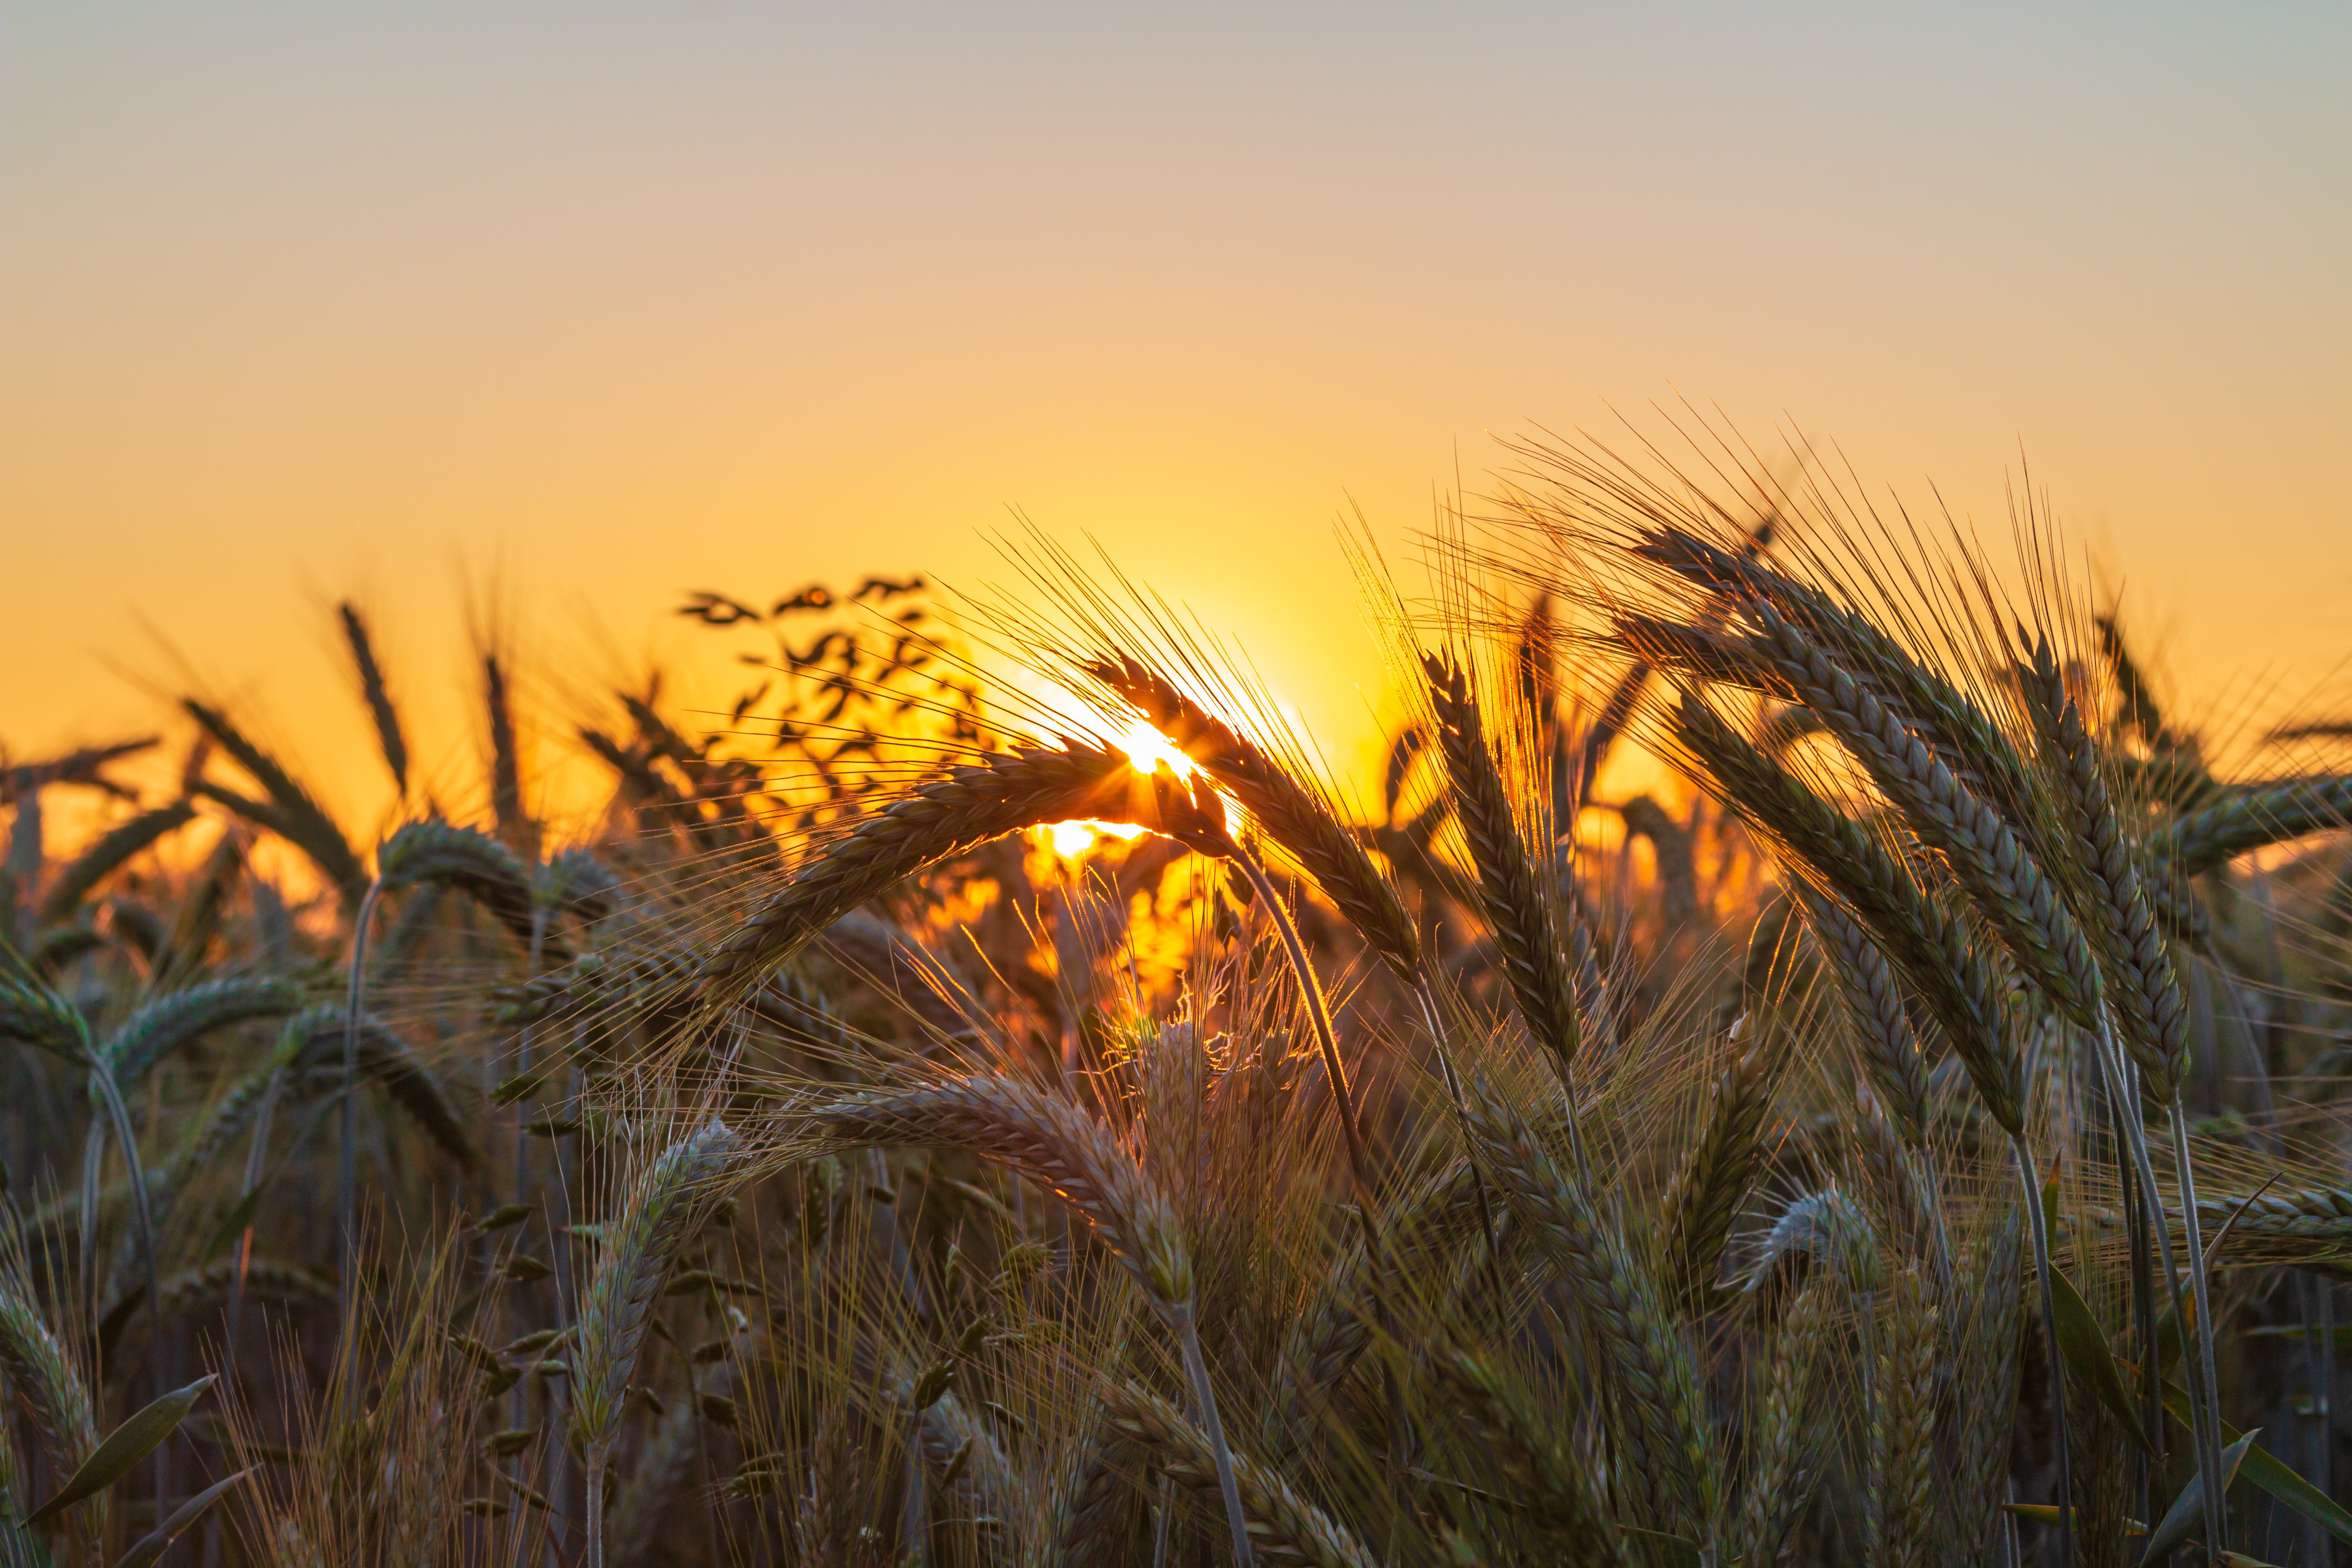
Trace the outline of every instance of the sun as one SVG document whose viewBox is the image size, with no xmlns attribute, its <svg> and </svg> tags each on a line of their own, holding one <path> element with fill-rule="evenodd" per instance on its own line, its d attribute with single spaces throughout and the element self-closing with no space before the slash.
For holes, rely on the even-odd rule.
<svg viewBox="0 0 2352 1568">
<path fill-rule="evenodd" d="M 1179 780 L 1187 780 L 1199 771 L 1197 763 L 1171 740 L 1147 721 L 1138 718 L 1115 742 L 1128 754 L 1135 772 L 1149 775 L 1164 763 Z"/>
</svg>

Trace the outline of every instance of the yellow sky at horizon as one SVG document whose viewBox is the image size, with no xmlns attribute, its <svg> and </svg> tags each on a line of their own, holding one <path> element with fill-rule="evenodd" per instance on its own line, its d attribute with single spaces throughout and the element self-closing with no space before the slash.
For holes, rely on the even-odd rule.
<svg viewBox="0 0 2352 1568">
<path fill-rule="evenodd" d="M 811 581 L 923 569 L 951 584 L 1005 576 L 984 538 L 1018 510 L 1060 539 L 1099 536 L 1126 567 L 1237 638 L 1344 763 L 1361 751 L 1376 670 L 1334 527 L 1357 504 L 1400 563 L 1459 460 L 1474 489 L 1503 456 L 1486 434 L 1593 426 L 1682 391 L 1759 436 L 1789 420 L 1839 441 L 1863 475 L 1997 528 L 2021 449 L 2193 700 L 2231 714 L 2248 690 L 2340 696 L 2352 635 L 2352 505 L 2331 471 L 2352 411 L 2351 20 L 2318 5 L 2221 15 L 2143 7 L 1892 16 L 1854 9 L 1343 11 L 629 7 L 520 5 L 362 9 L 5 6 L 0 71 L 1 739 L 19 756 L 152 723 L 156 701 L 110 666 L 170 676 L 143 624 L 269 717 L 269 733 L 356 799 L 373 770 L 320 604 L 355 590 L 377 610 L 441 768 L 467 769 L 461 579 L 506 584 L 552 713 L 611 668 L 702 647 L 666 617 L 687 589 L 768 597 Z"/>
</svg>

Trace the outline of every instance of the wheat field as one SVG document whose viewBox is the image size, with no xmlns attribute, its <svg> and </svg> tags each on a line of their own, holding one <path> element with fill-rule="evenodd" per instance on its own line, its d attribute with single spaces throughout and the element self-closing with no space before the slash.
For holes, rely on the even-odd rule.
<svg viewBox="0 0 2352 1568">
<path fill-rule="evenodd" d="M 1528 443 L 1488 494 L 1447 508 L 1413 595 L 1362 540 L 1333 574 L 1367 602 L 1400 713 L 1380 775 L 1345 789 L 1215 629 L 1094 560 L 1016 538 L 1016 588 L 949 605 L 914 580 L 685 605 L 697 622 L 774 639 L 730 714 L 615 691 L 565 742 L 599 770 L 601 809 L 583 823 L 545 812 L 518 730 L 512 649 L 478 656 L 484 777 L 428 788 L 366 616 L 346 604 L 336 626 L 401 806 L 365 832 L 259 742 L 234 705 L 189 691 L 155 738 L 8 764 L 0 1264 L 0 1562 L 12 1564 L 1202 1565 L 2328 1564 L 2352 1550 L 2338 1288 L 2352 1272 L 2352 779 L 2341 722 L 2250 735 L 2175 712 L 2119 608 L 2095 600 L 2040 500 L 1993 536 L 1884 510 L 1807 449 L 1769 463 L 1730 442 L 1683 470 L 1590 444 Z M 44 810 L 96 808 L 104 830 L 60 854 Z"/>
</svg>

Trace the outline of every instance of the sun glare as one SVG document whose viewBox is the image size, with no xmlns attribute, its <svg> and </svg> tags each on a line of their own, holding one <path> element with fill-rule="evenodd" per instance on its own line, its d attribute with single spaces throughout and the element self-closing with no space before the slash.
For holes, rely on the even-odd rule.
<svg viewBox="0 0 2352 1568">
<path fill-rule="evenodd" d="M 1189 779 L 1199 769 L 1193 760 L 1147 721 L 1139 719 L 1131 723 L 1117 742 L 1129 755 L 1132 766 L 1139 773 L 1150 774 L 1163 763 L 1180 779 Z"/>
</svg>

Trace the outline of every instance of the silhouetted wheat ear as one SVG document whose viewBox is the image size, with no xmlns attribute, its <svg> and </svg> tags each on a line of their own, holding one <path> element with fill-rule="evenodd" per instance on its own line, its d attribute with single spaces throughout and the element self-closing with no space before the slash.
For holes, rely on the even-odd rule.
<svg viewBox="0 0 2352 1568">
<path fill-rule="evenodd" d="M 370 881 L 359 857 L 327 811 L 268 754 L 246 735 L 224 711 L 192 698 L 183 700 L 183 708 L 264 790 L 269 800 L 259 803 L 219 787 L 203 784 L 194 790 L 286 838 L 310 858 L 349 906 L 354 904 Z"/>
<path fill-rule="evenodd" d="M 2249 787 L 2230 798 L 2171 822 L 2149 836 L 2147 846 L 2151 863 L 2181 879 L 2201 874 L 2253 849 L 2352 824 L 2352 773 L 2284 780 Z"/>
<path fill-rule="evenodd" d="M 1732 1066 L 1717 1078 L 1697 1137 L 1671 1178 L 1662 1204 L 1664 1257 L 1671 1289 L 1685 1298 L 1701 1299 L 1712 1289 L 1732 1222 L 1751 1184 L 1761 1130 L 1771 1107 L 1775 1082 L 1784 1054 L 1772 1032 L 1761 1031 L 1750 1041 L 1746 1015 L 1733 1027 L 1733 1044 L 1741 1048 Z"/>
<path fill-rule="evenodd" d="M 906 878 L 942 859 L 999 837 L 1036 825 L 1081 817 L 1155 825 L 1156 805 L 1149 781 L 1133 773 L 1124 753 L 1074 741 L 1064 751 L 1028 747 L 953 768 L 947 776 L 913 789 L 794 868 L 783 886 L 766 899 L 711 955 L 701 972 L 700 987 L 705 1003 L 720 1006 L 739 1000 L 827 927 Z"/>
<path fill-rule="evenodd" d="M 362 694 L 371 714 L 383 756 L 400 795 L 407 795 L 409 758 L 404 736 L 364 618 L 350 601 L 338 604 L 338 615 L 362 684 Z"/>
<path fill-rule="evenodd" d="M 1857 1048 L 1873 1088 L 1907 1147 L 1922 1147 L 1927 1119 L 1928 1077 L 1916 1036 L 1895 984 L 1894 971 L 1861 925 L 1833 902 L 1802 885 L 1794 889 L 1807 923 L 1818 938 L 1854 1026 Z"/>
<path fill-rule="evenodd" d="M 1951 871 L 2020 963 L 2057 1005 L 2086 1027 L 2095 1027 L 2100 980 L 2087 942 L 2056 887 L 2007 822 L 1957 776 L 1922 739 L 1906 730 L 1870 690 L 1766 604 L 1754 606 L 1763 641 L 1812 708 L 1889 798 L 1913 833 L 1943 854 Z"/>
<path fill-rule="evenodd" d="M 581 1301 L 569 1425 L 573 1442 L 587 1453 L 608 1445 L 615 1429 L 655 1301 L 667 1279 L 676 1254 L 702 1214 L 712 1185 L 724 1174 L 740 1143 L 734 1133 L 717 1120 L 666 1148 L 633 1183 L 620 1214 L 607 1228 L 603 1258 Z"/>
<path fill-rule="evenodd" d="M 194 808 L 184 800 L 139 814 L 109 831 L 66 867 L 43 895 L 39 909 L 42 920 L 54 922 L 68 920 L 99 882 L 148 847 L 194 818 Z"/>
<path fill-rule="evenodd" d="M 1551 1054 L 1564 1082 L 1569 1078 L 1582 1038 L 1576 997 L 1550 901 L 1546 898 L 1511 809 L 1508 792 L 1489 747 L 1464 671 L 1441 656 L 1430 655 L 1423 665 L 1456 815 L 1468 842 L 1478 881 L 1482 908 L 1517 1006 L 1529 1033 Z"/>
<path fill-rule="evenodd" d="M 1432 1354 L 1429 1364 L 1486 1437 L 1482 1452 L 1518 1492 L 1513 1501 L 1545 1529 L 1569 1536 L 1581 1551 L 1580 1563 L 1630 1563 L 1625 1546 L 1601 1499 L 1595 1494 L 1590 1467 L 1561 1448 L 1557 1412 L 1538 1409 L 1526 1389 L 1483 1357 L 1443 1346 Z"/>
<path fill-rule="evenodd" d="M 452 889 L 467 896 L 498 920 L 521 946 L 528 948 L 534 936 L 532 875 L 509 847 L 480 831 L 436 818 L 404 824 L 387 839 L 378 855 L 378 874 L 386 889 L 427 884 Z M 542 933 L 542 957 L 554 965 L 571 962 L 571 952 L 550 933 Z"/>
<path fill-rule="evenodd" d="M 1266 835 L 1297 859 L 1394 973 L 1410 983 L 1418 969 L 1421 951 L 1418 934 L 1390 881 L 1378 870 L 1357 837 L 1312 794 L 1258 746 L 1194 702 L 1167 679 L 1131 658 L 1121 655 L 1088 661 L 1084 669 L 1135 708 L 1236 798 L 1255 818 Z"/>
<path fill-rule="evenodd" d="M 960 1148 L 1009 1166 L 1049 1189 L 1086 1222 L 1162 1312 L 1189 1309 L 1192 1294 L 1192 1263 L 1173 1206 L 1108 1131 L 1078 1107 L 1013 1078 L 976 1075 L 941 1085 L 912 1090 L 876 1090 L 852 1095 L 817 1106 L 808 1113 L 811 1121 L 848 1142 Z"/>
<path fill-rule="evenodd" d="M 1811 1277 L 1786 1310 L 1775 1333 L 1748 1456 L 1748 1482 L 1740 1505 L 1740 1534 L 1746 1562 L 1762 1567 L 1781 1562 L 1801 1514 L 1813 1497 L 1811 1477 L 1822 1437 L 1809 1418 L 1815 1364 L 1823 1344 L 1829 1291 L 1825 1272 Z"/>
<path fill-rule="evenodd" d="M 1890 1279 L 1877 1363 L 1878 1405 L 1872 1433 L 1874 1467 L 1874 1511 L 1880 1561 L 1895 1568 L 1926 1568 L 1936 1548 L 1933 1483 L 1936 1420 L 1935 1353 L 1938 1340 L 1936 1311 L 1927 1301 L 1916 1267 L 1906 1267 Z"/>
<path fill-rule="evenodd" d="M 1270 1563 L 1308 1565 L 1312 1568 L 1375 1568 L 1377 1561 L 1351 1533 L 1298 1494 L 1280 1477 L 1236 1451 L 1231 1458 L 1250 1545 L 1256 1556 Z M 1174 1407 L 1132 1382 L 1118 1382 L 1104 1390 L 1107 1422 L 1122 1437 L 1150 1454 L 1160 1469 L 1184 1487 L 1207 1499 L 1216 1498 L 1220 1486 L 1208 1436 Z"/>
<path fill-rule="evenodd" d="M 2124 1042 L 2158 1101 L 2168 1101 L 2184 1067 L 2188 1044 L 2188 1016 L 2168 942 L 2150 909 L 2138 869 L 2139 855 L 2126 839 L 2106 784 L 2100 756 L 2074 699 L 2068 695 L 2046 639 L 2035 645 L 2033 662 L 2020 672 L 2066 816 L 2076 838 L 2074 862 L 2084 873 L 2077 909 L 2095 942 L 2107 980 L 2105 994 L 2117 1016 Z"/>
<path fill-rule="evenodd" d="M 1841 901 L 1936 1016 L 1991 1117 L 2012 1134 L 2023 1128 L 2023 1058 L 2010 1035 L 2007 1006 L 1992 969 L 1962 926 L 1875 838 L 1733 731 L 1697 697 L 1686 697 L 1677 720 L 1676 738 L 1714 781 L 1717 793 L 1819 892 Z"/>
<path fill-rule="evenodd" d="M 1660 1309 L 1654 1286 L 1580 1185 L 1549 1155 L 1509 1104 L 1483 1083 L 1469 1086 L 1471 1128 L 1486 1157 L 1486 1168 L 1506 1194 L 1516 1215 L 1567 1279 L 1581 1315 L 1600 1347 L 1628 1450 L 1629 1482 L 1643 1493 L 1652 1521 L 1712 1517 L 1716 1500 L 1715 1461 L 1696 1392 L 1693 1357 L 1676 1338 Z"/>
</svg>

